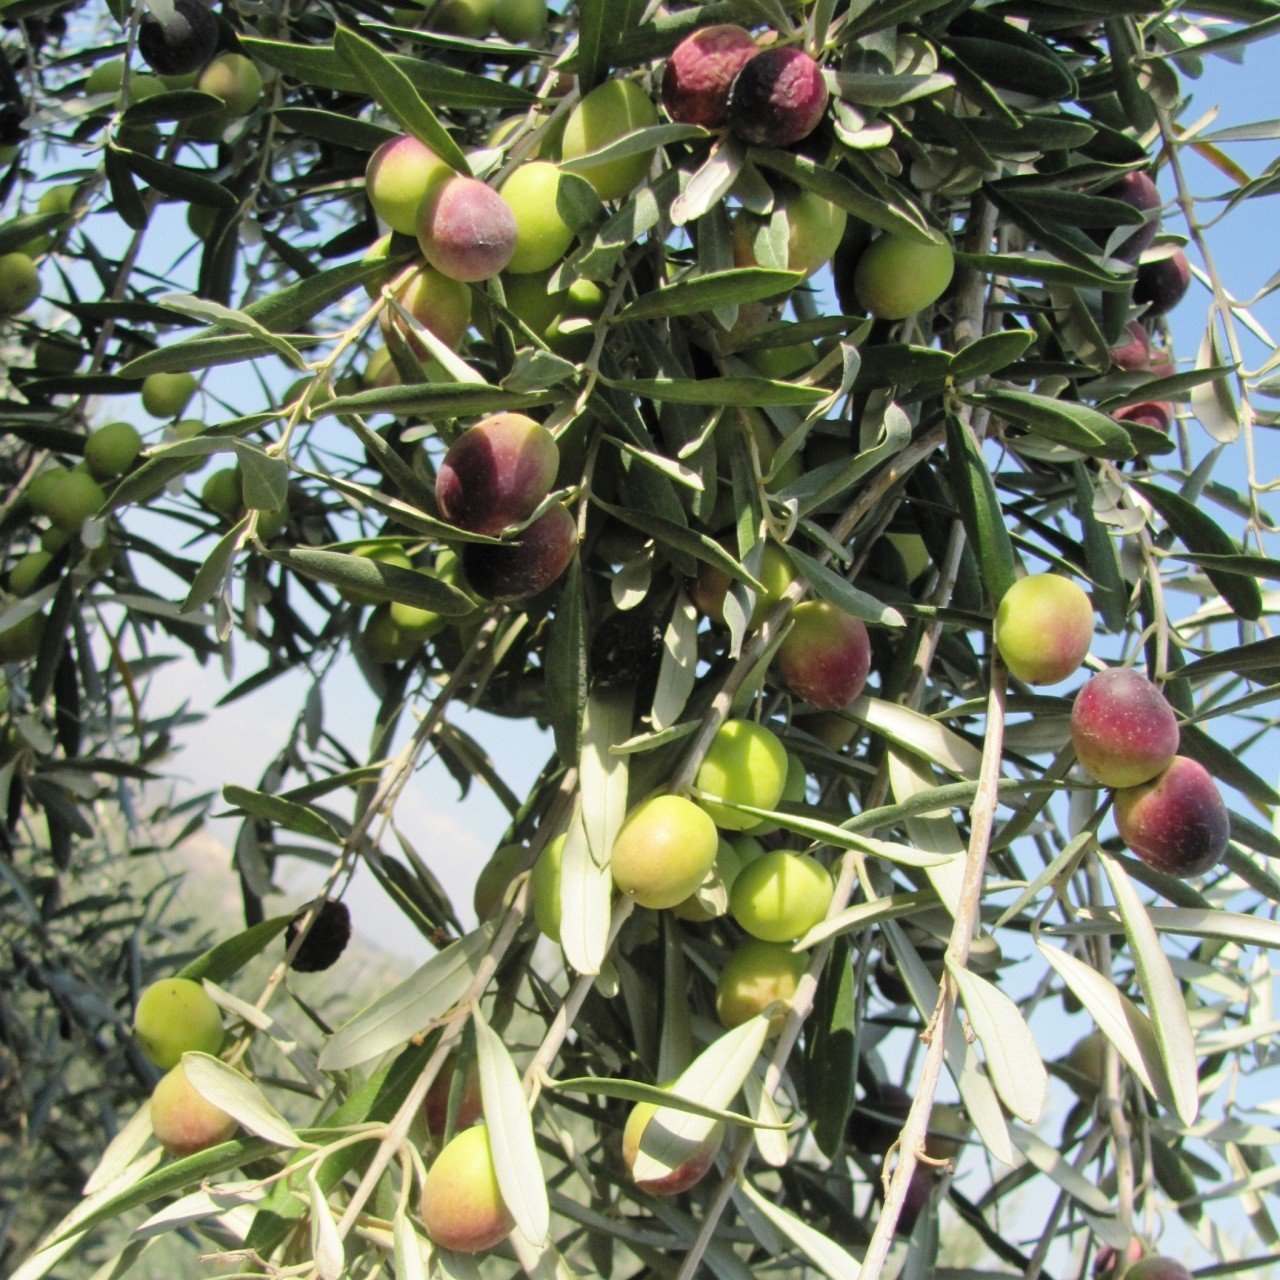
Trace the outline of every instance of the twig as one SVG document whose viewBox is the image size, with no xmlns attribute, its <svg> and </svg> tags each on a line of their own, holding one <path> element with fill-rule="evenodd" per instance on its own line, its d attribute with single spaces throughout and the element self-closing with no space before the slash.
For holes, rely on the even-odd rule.
<svg viewBox="0 0 1280 1280">
<path fill-rule="evenodd" d="M 1187 225 L 1189 234 L 1203 261 L 1213 297 L 1212 311 L 1221 321 L 1232 360 L 1236 366 L 1235 379 L 1241 402 L 1241 429 L 1244 439 L 1248 473 L 1250 512 L 1249 524 L 1261 538 L 1263 523 L 1258 506 L 1259 483 L 1257 473 L 1253 431 L 1254 413 L 1244 370 L 1244 359 L 1234 321 L 1233 304 L 1222 283 L 1202 229 L 1195 215 L 1195 203 L 1181 163 L 1178 141 L 1169 112 L 1153 103 L 1164 147 L 1177 190 L 1177 201 Z"/>
<path fill-rule="evenodd" d="M 474 978 L 445 1025 L 436 1048 L 387 1128 L 386 1133 L 337 1225 L 338 1237 L 344 1238 L 356 1221 L 388 1165 L 403 1145 L 413 1119 L 421 1108 L 430 1088 L 470 1015 L 472 1004 L 481 997 L 522 925 L 529 906 L 530 888 L 527 879 L 516 895 L 492 944 L 478 966 Z"/>
<path fill-rule="evenodd" d="M 957 1002 L 957 990 L 954 980 L 945 969 L 941 978 L 939 1002 L 928 1028 L 929 1043 L 913 1102 L 897 1143 L 897 1161 L 886 1191 L 884 1204 L 859 1272 L 859 1280 L 877 1280 L 881 1272 L 927 1132 L 933 1101 L 945 1056 L 946 1033 Z M 963 882 L 948 947 L 948 959 L 963 968 L 967 962 L 974 926 L 979 916 L 987 855 L 993 827 L 1003 752 L 1007 675 L 998 657 L 993 650 L 986 730 L 977 791 L 970 811 L 971 829 Z"/>
<path fill-rule="evenodd" d="M 375 795 L 348 834 L 325 882 L 300 919 L 296 937 L 270 976 L 256 1004 L 257 1008 L 264 1009 L 305 941 L 326 900 L 330 889 L 362 846 L 369 828 L 383 807 L 396 796 L 443 717 L 450 702 L 499 624 L 505 611 L 499 611 L 487 619 L 434 701 L 410 740 L 396 757 L 384 767 Z M 233 1065 L 242 1057 L 252 1036 L 252 1028 L 246 1028 L 245 1034 L 227 1059 Z"/>
<path fill-rule="evenodd" d="M 596 981 L 596 975 L 580 973 L 559 1009 L 533 1058 L 526 1069 L 523 1079 L 530 1109 L 536 1104 L 542 1089 L 546 1072 L 557 1056 L 589 991 Z M 634 905 L 631 899 L 619 896 L 613 907 L 608 936 L 607 951 L 611 951 L 619 932 L 633 911 Z"/>
<path fill-rule="evenodd" d="M 529 910 L 531 892 L 529 879 L 525 878 L 512 900 L 496 936 L 478 966 L 473 980 L 444 1023 L 437 1047 L 388 1127 L 385 1136 L 338 1224 L 339 1236 L 345 1237 L 376 1188 L 379 1178 L 405 1140 L 410 1125 L 440 1069 L 471 1015 L 472 1006 L 481 998 L 519 931 Z M 576 787 L 576 770 L 568 770 L 562 780 L 557 797 L 532 842 L 529 857 L 533 858 L 558 827 Z"/>
</svg>

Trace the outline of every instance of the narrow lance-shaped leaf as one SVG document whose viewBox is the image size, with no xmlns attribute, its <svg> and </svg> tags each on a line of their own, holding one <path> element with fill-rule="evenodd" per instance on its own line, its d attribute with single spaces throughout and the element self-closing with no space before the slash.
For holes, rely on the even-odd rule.
<svg viewBox="0 0 1280 1280">
<path fill-rule="evenodd" d="M 1096 1185 L 1074 1168 L 1061 1152 L 1032 1132 L 1015 1125 L 1011 1127 L 1011 1133 L 1015 1144 L 1033 1166 L 1039 1169 L 1060 1186 L 1092 1215 L 1099 1215 L 1104 1223 L 1115 1217 L 1116 1207 Z"/>
<path fill-rule="evenodd" d="M 1071 954 L 1037 939 L 1039 950 L 1090 1014 L 1129 1068 L 1152 1096 L 1171 1111 L 1175 1110 L 1157 1039 L 1150 1019 L 1108 979 Z"/>
<path fill-rule="evenodd" d="M 877 600 L 869 594 L 855 587 L 839 575 L 812 557 L 788 544 L 783 549 L 798 573 L 808 581 L 817 595 L 825 599 L 842 611 L 869 623 L 897 628 L 905 627 L 905 621 L 898 610 Z"/>
<path fill-rule="evenodd" d="M 1120 864 L 1106 854 L 1098 853 L 1118 907 L 1156 1035 L 1178 1116 L 1186 1125 L 1195 1121 L 1199 1105 L 1197 1053 L 1184 996 L 1171 966 L 1160 945 L 1159 938 L 1128 874 Z"/>
<path fill-rule="evenodd" d="M 967 396 L 969 402 L 987 407 L 1000 418 L 1090 456 L 1098 455 L 1119 460 L 1133 458 L 1135 451 L 1128 434 L 1121 425 L 1089 406 L 1029 393 L 1000 390 Z"/>
<path fill-rule="evenodd" d="M 1071 467 L 1076 499 L 1076 513 L 1081 525 L 1086 564 L 1094 583 L 1093 599 L 1109 628 L 1119 631 L 1122 627 L 1126 615 L 1127 593 L 1120 570 L 1116 545 L 1094 513 L 1092 483 L 1085 464 L 1078 462 Z"/>
<path fill-rule="evenodd" d="M 631 729 L 634 692 L 630 686 L 597 690 L 588 699 L 584 715 L 580 767 L 580 789 L 583 825 L 593 860 L 601 867 L 607 866 L 614 840 L 626 814 L 628 782 L 628 756 L 611 753 L 611 746 L 625 740 Z"/>
<path fill-rule="evenodd" d="M 315 417 L 353 413 L 370 414 L 386 412 L 401 417 L 419 416 L 426 419 L 479 415 L 492 412 L 524 410 L 550 403 L 557 397 L 554 391 L 519 392 L 497 387 L 465 386 L 455 382 L 430 384 L 399 385 L 360 391 L 315 406 Z"/>
<path fill-rule="evenodd" d="M 503 108 L 524 111 L 537 100 L 530 91 L 517 84 L 461 70 L 440 59 L 416 56 L 394 55 L 389 59 L 411 82 L 418 91 L 428 97 L 438 107 L 457 107 L 465 109 Z M 331 47 L 263 39 L 243 34 L 239 36 L 239 45 L 249 56 L 285 71 L 289 77 L 307 83 L 348 92 L 359 92 L 364 88 L 362 78 Z"/>
<path fill-rule="evenodd" d="M 294 1148 L 303 1144 L 288 1123 L 267 1100 L 255 1083 L 220 1059 L 198 1052 L 190 1052 L 183 1055 L 182 1070 L 191 1086 L 207 1100 L 230 1115 L 247 1130 L 280 1146 Z"/>
<path fill-rule="evenodd" d="M 1003 1163 L 1012 1165 L 1015 1159 L 1007 1121 L 996 1093 L 989 1079 L 979 1066 L 978 1058 L 956 1020 L 947 1023 L 945 1049 L 946 1064 L 977 1133 L 992 1156 Z M 883 926 L 902 977 L 907 986 L 914 1004 L 923 1017 L 929 1017 L 936 1005 L 939 992 L 938 986 L 914 946 L 909 942 L 900 926 L 887 920 Z"/>
<path fill-rule="evenodd" d="M 1158 932 L 1167 932 L 1197 937 L 1221 939 L 1275 949 L 1280 947 L 1280 921 L 1243 914 L 1202 908 L 1149 907 L 1146 913 Z M 1059 933 L 1124 932 L 1124 924 L 1118 913 L 1106 909 L 1083 908 L 1080 914 L 1084 923 L 1059 927 L 1053 931 Z"/>
<path fill-rule="evenodd" d="M 872 925 L 881 921 L 911 915 L 934 905 L 933 895 L 924 891 L 894 894 L 848 907 L 815 926 L 791 945 L 796 950 L 807 950 L 828 938 Z"/>
<path fill-rule="evenodd" d="M 506 1047 L 477 1007 L 473 1013 L 483 1108 L 500 1191 L 521 1232 L 536 1246 L 547 1239 L 549 1228 L 549 1204 L 535 1140 L 532 1119 L 519 1073 Z"/>
<path fill-rule="evenodd" d="M 1219 444 L 1233 443 L 1239 438 L 1241 430 L 1241 412 L 1226 376 L 1222 374 L 1216 374 L 1192 387 L 1190 398 L 1192 412 L 1205 429 Z M 1217 304 L 1210 307 L 1206 328 L 1197 356 L 1196 370 L 1204 370 L 1218 368 L 1229 364 L 1222 349 L 1218 326 Z"/>
<path fill-rule="evenodd" d="M 270 331 L 247 312 L 237 311 L 207 299 L 185 294 L 168 294 L 159 299 L 160 304 L 169 309 L 207 321 L 213 329 L 240 332 L 259 339 L 268 348 L 274 351 L 295 369 L 304 370 L 307 364 L 292 344 Z"/>
<path fill-rule="evenodd" d="M 378 100 L 406 131 L 416 137 L 453 168 L 463 174 L 470 174 L 470 167 L 465 156 L 405 73 L 373 44 L 352 31 L 340 28 L 334 34 L 334 50 L 359 78 L 365 90 Z"/>
<path fill-rule="evenodd" d="M 645 511 L 619 507 L 595 496 L 594 503 L 624 523 L 629 524 L 656 539 L 726 572 L 734 579 L 745 583 L 757 591 L 763 590 L 762 585 L 736 560 L 721 546 L 707 535 L 659 515 Z"/>
<path fill-rule="evenodd" d="M 425 1263 L 423 1242 L 417 1234 L 407 1214 L 398 1214 L 393 1224 L 393 1248 L 395 1264 L 395 1275 L 402 1280 L 427 1280 L 427 1272 Z"/>
<path fill-rule="evenodd" d="M 330 823 L 312 808 L 274 795 L 229 784 L 223 787 L 223 799 L 247 814 L 286 829 L 336 844 L 340 842 L 339 836 Z"/>
<path fill-rule="evenodd" d="M 159 1235 L 214 1217 L 223 1216 L 223 1226 L 236 1210 L 228 1211 L 227 1198 L 216 1199 L 208 1191 L 195 1191 L 172 1201 L 133 1229 L 132 1235 L 135 1239 L 140 1240 Z M 241 1205 L 238 1211 L 243 1214 L 248 1211 Z"/>
<path fill-rule="evenodd" d="M 683 931 L 668 913 L 662 920 L 663 965 L 662 982 L 662 1004 L 657 1079 L 674 1080 L 689 1064 L 693 1056 L 692 1021 L 688 998 L 688 968 L 685 957 Z"/>
<path fill-rule="evenodd" d="M 663 635 L 663 649 L 651 715 L 654 726 L 660 731 L 674 727 L 684 709 L 696 679 L 697 635 L 698 614 L 682 589 L 677 595 L 670 619 Z"/>
<path fill-rule="evenodd" d="M 758 1015 L 713 1042 L 673 1083 L 671 1092 L 723 1109 L 737 1094 L 762 1049 L 768 1033 L 769 1018 Z M 632 1171 L 633 1178 L 640 1184 L 669 1176 L 688 1156 L 690 1149 L 705 1139 L 715 1124 L 706 1118 L 659 1107 L 644 1128 Z"/>
<path fill-rule="evenodd" d="M 308 1186 L 310 1205 L 310 1239 L 313 1259 L 318 1277 L 322 1280 L 339 1280 L 345 1269 L 345 1258 L 343 1244 L 324 1193 L 317 1183 L 314 1166 L 308 1178 Z"/>
<path fill-rule="evenodd" d="M 1239 555 L 1240 546 L 1200 508 L 1181 496 L 1148 481 L 1134 479 L 1130 483 L 1161 515 L 1170 529 L 1192 552 L 1213 555 Z M 1248 620 L 1258 620 L 1262 611 L 1262 593 L 1254 578 L 1205 566 L 1205 575 L 1237 615 Z"/>
<path fill-rule="evenodd" d="M 679 404 L 706 406 L 776 407 L 810 407 L 824 400 L 828 393 L 821 388 L 801 385 L 761 377 L 743 376 L 723 376 L 700 379 L 631 379 L 615 383 L 602 378 L 609 385 L 616 385 L 642 398 Z"/>
<path fill-rule="evenodd" d="M 274 112 L 275 118 L 288 128 L 315 139 L 370 153 L 383 143 L 394 139 L 398 136 L 395 131 L 376 124 L 333 112 L 303 107 L 283 107 Z"/>
<path fill-rule="evenodd" d="M 753 1134 L 753 1140 L 762 1159 L 775 1168 L 783 1168 L 788 1162 L 790 1153 L 788 1141 L 775 1100 L 764 1088 L 763 1073 L 758 1066 L 749 1073 L 743 1083 L 743 1090 L 747 1105 L 758 1125 Z"/>
<path fill-rule="evenodd" d="M 406 1042 L 453 1006 L 471 983 L 477 965 L 492 938 L 492 930 L 482 926 L 434 956 L 413 974 L 354 1017 L 330 1037 L 319 1055 L 319 1066 L 325 1070 L 339 1070 L 366 1062 Z"/>
<path fill-rule="evenodd" d="M 1012 546 L 989 469 L 969 427 L 952 415 L 947 421 L 948 462 L 952 491 L 990 599 L 997 604 L 1016 579 L 1015 564 Z"/>
<path fill-rule="evenodd" d="M 1020 329 L 1005 329 L 979 338 L 958 351 L 952 358 L 949 375 L 955 383 L 962 384 L 1001 370 L 1018 359 L 1034 343 L 1036 335 L 1031 331 Z"/>
<path fill-rule="evenodd" d="M 947 967 L 956 983 L 970 1023 L 981 1044 L 988 1073 L 1003 1102 L 1015 1116 L 1031 1125 L 1039 1119 L 1047 1087 L 1047 1074 L 1034 1038 L 1016 1004 L 990 982 L 947 958 Z"/>
<path fill-rule="evenodd" d="M 743 145 L 729 136 L 717 147 L 671 203 L 669 212 L 673 225 L 680 226 L 696 221 L 714 208 L 719 207 L 741 172 L 745 159 Z"/>
<path fill-rule="evenodd" d="M 431 575 L 362 557 L 336 552 L 304 548 L 269 551 L 272 559 L 304 575 L 367 595 L 381 601 L 398 601 L 452 617 L 461 617 L 475 610 L 475 602 L 462 591 Z"/>
<path fill-rule="evenodd" d="M 186 965 L 173 976 L 197 981 L 206 978 L 215 983 L 223 983 L 237 972 L 250 960 L 262 953 L 266 946 L 286 929 L 293 916 L 286 914 L 269 919 L 231 936 Z"/>
<path fill-rule="evenodd" d="M 859 219 L 893 234 L 926 244 L 942 244 L 942 235 L 930 225 L 921 210 L 904 194 L 896 204 L 880 198 L 843 174 L 787 151 L 759 148 L 753 148 L 752 158 L 755 163 L 775 172 L 826 199 Z"/>
<path fill-rule="evenodd" d="M 805 1070 L 811 1102 L 809 1107 L 814 1138 L 824 1153 L 833 1154 L 844 1139 L 845 1129 L 854 1102 L 856 1005 L 855 966 L 851 947 L 847 940 L 839 939 L 821 973 L 809 1025 Z"/>
<path fill-rule="evenodd" d="M 134 1166 L 132 1179 L 123 1179 L 128 1185 L 114 1184 L 83 1200 L 43 1239 L 39 1248 L 13 1272 L 11 1280 L 41 1280 L 57 1263 L 77 1249 L 88 1232 L 105 1221 L 114 1220 L 163 1196 L 198 1186 L 203 1179 L 273 1154 L 274 1148 L 263 1139 L 249 1138 L 221 1144 L 191 1156 L 168 1162 L 159 1169 Z M 164 1154 L 157 1149 L 154 1157 L 157 1161 Z"/>
<path fill-rule="evenodd" d="M 182 613 L 189 613 L 202 607 L 222 591 L 232 570 L 236 554 L 244 543 L 247 532 L 248 521 L 246 516 L 240 520 L 225 534 L 220 538 L 194 577 L 191 587 L 182 605 Z"/>
<path fill-rule="evenodd" d="M 750 267 L 731 269 L 682 280 L 647 293 L 630 304 L 615 317 L 622 322 L 668 316 L 689 315 L 712 310 L 722 305 L 754 301 L 784 293 L 804 277 L 791 271 Z"/>
<path fill-rule="evenodd" d="M 861 1269 L 860 1262 L 830 1238 L 756 1190 L 749 1181 L 744 1180 L 739 1186 L 756 1209 L 793 1244 L 830 1280 L 858 1280 Z"/>
<path fill-rule="evenodd" d="M 958 776 L 975 777 L 981 765 L 981 752 L 977 747 L 933 718 L 893 702 L 863 694 L 845 709 L 848 714 L 898 745 Z"/>
<path fill-rule="evenodd" d="M 246 508 L 276 512 L 286 506 L 288 495 L 288 467 L 284 457 L 269 454 L 265 451 L 244 441 L 236 440 L 233 447 L 240 467 L 243 498 Z"/>
<path fill-rule="evenodd" d="M 581 749 L 581 734 L 588 689 L 588 654 L 587 623 L 583 593 L 582 556 L 571 561 L 550 629 L 545 659 L 548 711 L 560 759 L 568 763 L 578 759 Z"/>
<path fill-rule="evenodd" d="M 777 810 L 767 810 L 722 799 L 716 802 L 731 810 L 777 826 L 820 843 L 828 844 L 841 849 L 856 850 L 903 865 L 920 868 L 933 868 L 948 865 L 955 861 L 955 854 L 937 853 L 906 843 L 884 841 L 858 834 L 823 818 Z"/>
<path fill-rule="evenodd" d="M 153 1136 L 149 1100 L 142 1103 L 109 1143 L 83 1187 L 83 1195 L 90 1198 L 113 1184 L 131 1167 Z M 187 976 L 181 973 L 174 976 Z"/>
<path fill-rule="evenodd" d="M 781 1122 L 761 1122 L 742 1112 L 715 1107 L 675 1094 L 669 1089 L 632 1080 L 597 1077 L 577 1077 L 562 1080 L 550 1079 L 546 1080 L 546 1088 L 555 1091 L 621 1099 L 637 1103 L 652 1103 L 665 1109 L 739 1125 L 749 1128 L 773 1128 L 784 1130 L 788 1126 Z"/>
<path fill-rule="evenodd" d="M 615 51 L 623 36 L 635 30 L 645 8 L 639 0 L 582 0 L 579 9 L 578 43 L 576 57 L 579 79 L 584 94 L 604 80 L 611 66 Z"/>
<path fill-rule="evenodd" d="M 191 169 L 158 160 L 142 153 L 116 147 L 111 151 L 137 176 L 163 193 L 184 201 L 217 209 L 229 209 L 236 207 L 237 199 L 232 192 L 209 176 Z"/>
<path fill-rule="evenodd" d="M 567 831 L 561 857 L 560 891 L 561 907 L 560 941 L 569 965 L 580 974 L 599 974 L 607 954 L 610 925 L 610 908 L 613 884 L 607 861 L 598 861 L 592 856 L 580 809 Z"/>
</svg>

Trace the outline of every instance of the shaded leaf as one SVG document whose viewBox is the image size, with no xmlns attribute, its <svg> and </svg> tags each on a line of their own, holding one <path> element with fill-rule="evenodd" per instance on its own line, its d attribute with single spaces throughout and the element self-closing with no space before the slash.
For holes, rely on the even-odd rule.
<svg viewBox="0 0 1280 1280">
<path fill-rule="evenodd" d="M 1022 392 L 1000 390 L 966 396 L 969 402 L 987 407 L 998 417 L 1086 454 L 1121 460 L 1134 457 L 1135 450 L 1125 429 L 1105 415 L 1085 405 Z"/>
<path fill-rule="evenodd" d="M 578 43 L 576 53 L 577 69 L 582 90 L 584 95 L 604 80 L 612 66 L 616 50 L 624 36 L 635 31 L 645 8 L 640 0 L 582 0 L 578 13 Z"/>
<path fill-rule="evenodd" d="M 800 273 L 756 267 L 731 269 L 687 278 L 646 293 L 629 304 L 613 318 L 620 322 L 652 319 L 659 317 L 697 314 L 723 306 L 769 298 L 788 290 L 804 278 Z"/>
<path fill-rule="evenodd" d="M 229 189 L 209 176 L 191 169 L 163 162 L 141 153 L 117 147 L 112 151 L 131 172 L 165 194 L 188 202 L 219 209 L 230 209 L 237 206 L 237 198 Z"/>
<path fill-rule="evenodd" d="M 628 757 L 610 751 L 614 744 L 625 740 L 631 730 L 634 693 L 628 685 L 615 689 L 599 689 L 588 698 L 582 727 L 582 754 L 579 768 L 583 826 L 593 860 L 602 868 L 608 865 L 614 840 L 626 814 L 628 782 Z"/>
<path fill-rule="evenodd" d="M 548 708 L 558 753 L 565 763 L 576 761 L 580 755 L 582 722 L 588 691 L 588 662 L 589 650 L 582 576 L 582 556 L 576 556 L 569 567 L 551 625 L 545 659 Z"/>
<path fill-rule="evenodd" d="M 1240 546 L 1202 510 L 1181 496 L 1145 480 L 1134 479 L 1130 483 L 1161 515 L 1170 529 L 1192 552 L 1213 555 L 1240 555 Z M 1248 620 L 1258 620 L 1262 610 L 1261 592 L 1257 582 L 1252 577 L 1205 567 L 1206 576 L 1237 615 Z"/>
<path fill-rule="evenodd" d="M 252 790 L 227 783 L 222 790 L 223 798 L 242 812 L 280 827 L 337 845 L 341 843 L 341 838 L 326 818 L 308 806 L 260 791 Z"/>
<path fill-rule="evenodd" d="M 1001 370 L 1019 359 L 1034 342 L 1036 335 L 1030 331 L 1018 329 L 1005 329 L 979 338 L 965 346 L 952 357 L 949 375 L 955 383 L 965 383 Z"/>
<path fill-rule="evenodd" d="M 786 543 L 782 549 L 797 571 L 813 588 L 816 593 L 844 612 L 872 624 L 897 628 L 905 626 L 905 621 L 898 610 L 877 600 L 867 593 L 855 587 L 839 575 L 807 554 Z"/>
<path fill-rule="evenodd" d="M 932 244 L 944 243 L 941 234 L 931 226 L 922 211 L 904 193 L 897 204 L 891 204 L 866 190 L 844 175 L 819 165 L 810 159 L 785 151 L 753 147 L 751 157 L 755 163 L 780 174 L 806 189 L 812 191 L 868 224 L 921 243 Z"/>
<path fill-rule="evenodd" d="M 973 549 L 983 581 L 992 602 L 998 604 L 1016 579 L 1016 569 L 1012 545 L 991 474 L 970 428 L 954 416 L 948 415 L 946 427 L 948 448 L 947 455 L 952 489 L 966 533 Z"/>
<path fill-rule="evenodd" d="M 196 981 L 206 978 L 213 983 L 223 984 L 251 960 L 262 953 L 268 945 L 286 929 L 293 917 L 289 914 L 275 917 L 248 928 L 221 942 L 181 968 L 174 976 Z"/>
<path fill-rule="evenodd" d="M 436 577 L 364 557 L 307 548 L 269 549 L 263 553 L 285 567 L 308 577 L 318 579 L 380 601 L 398 601 L 450 617 L 462 617 L 474 611 L 476 603 L 463 592 Z"/>
<path fill-rule="evenodd" d="M 651 379 L 601 380 L 641 398 L 672 403 L 707 406 L 778 407 L 787 406 L 810 407 L 826 398 L 827 394 L 823 389 L 752 376 L 724 376 L 701 379 Z"/>
<path fill-rule="evenodd" d="M 334 51 L 357 75 L 363 89 L 378 101 L 407 132 L 417 138 L 459 173 L 470 174 L 470 168 L 464 155 L 407 75 L 372 43 L 350 30 L 339 28 L 334 32 Z"/>
<path fill-rule="evenodd" d="M 739 1184 L 754 1207 L 804 1254 L 822 1274 L 832 1280 L 858 1280 L 861 1268 L 859 1261 L 828 1237 L 789 1211 L 756 1190 L 749 1181 L 745 1180 Z"/>
</svg>

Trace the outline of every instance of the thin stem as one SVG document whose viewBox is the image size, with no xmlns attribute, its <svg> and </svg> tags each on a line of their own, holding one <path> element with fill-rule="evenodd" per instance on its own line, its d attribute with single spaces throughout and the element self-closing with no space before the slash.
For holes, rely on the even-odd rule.
<svg viewBox="0 0 1280 1280">
<path fill-rule="evenodd" d="M 410 1125 L 424 1103 L 426 1095 L 470 1015 L 471 1007 L 483 994 L 523 923 L 529 907 L 530 889 L 527 880 L 516 895 L 490 948 L 478 965 L 474 978 L 445 1024 L 436 1048 L 387 1128 L 386 1133 L 337 1225 L 338 1237 L 345 1238 L 376 1188 L 382 1174 L 405 1142 Z"/>
<path fill-rule="evenodd" d="M 881 1273 L 927 1131 L 934 1098 L 944 1060 L 947 1034 L 958 1001 L 955 980 L 944 968 L 938 1005 L 926 1032 L 929 1042 L 920 1080 L 916 1086 L 912 1105 L 896 1145 L 897 1160 L 886 1191 L 884 1204 L 860 1269 L 859 1280 L 877 1280 Z M 1003 751 L 1006 705 L 1007 676 L 997 654 L 992 654 L 986 732 L 976 794 L 970 811 L 971 829 L 961 890 L 948 947 L 948 965 L 966 966 L 973 931 L 979 917 L 986 862 L 992 834 Z"/>
<path fill-rule="evenodd" d="M 530 908 L 531 890 L 527 876 L 514 895 L 493 941 L 477 967 L 473 980 L 444 1023 L 437 1047 L 387 1129 L 387 1133 L 338 1224 L 339 1236 L 345 1237 L 375 1189 L 382 1173 L 405 1141 L 411 1123 L 452 1047 L 462 1033 L 474 1005 L 483 995 L 524 922 Z M 569 770 L 562 780 L 555 800 L 531 845 L 528 858 L 533 859 L 558 827 L 570 805 L 577 781 L 576 770 Z"/>
<path fill-rule="evenodd" d="M 450 703 L 499 624 L 505 610 L 494 613 L 478 631 L 472 643 L 433 702 L 428 712 L 405 747 L 383 770 L 374 797 L 351 829 L 322 887 L 301 916 L 295 938 L 270 976 L 256 1004 L 257 1008 L 264 1009 L 285 976 L 319 915 L 330 890 L 363 845 L 368 830 L 385 805 L 393 804 L 421 753 L 439 725 Z M 226 1060 L 233 1065 L 244 1055 L 254 1030 L 248 1026 L 244 1035 Z"/>
<path fill-rule="evenodd" d="M 579 974 L 553 1020 L 537 1051 L 527 1067 L 523 1078 L 530 1109 L 536 1104 L 542 1089 L 546 1073 L 558 1054 L 597 976 L 592 974 Z M 634 909 L 634 901 L 624 896 L 615 901 L 611 917 L 606 952 L 611 951 L 619 932 Z"/>
<path fill-rule="evenodd" d="M 1236 367 L 1234 378 L 1241 401 L 1240 425 L 1244 440 L 1248 474 L 1250 509 L 1250 525 L 1261 538 L 1263 523 L 1257 504 L 1260 487 L 1257 475 L 1253 431 L 1254 413 L 1244 372 L 1244 359 L 1234 321 L 1233 305 L 1223 285 L 1201 227 L 1195 215 L 1195 202 L 1182 166 L 1178 140 L 1168 111 L 1154 104 L 1164 147 L 1176 185 L 1178 203 L 1188 227 L 1189 234 L 1202 259 L 1212 292 L 1213 302 L 1210 324 L 1214 324 L 1214 316 L 1220 319 L 1232 360 Z"/>
</svg>

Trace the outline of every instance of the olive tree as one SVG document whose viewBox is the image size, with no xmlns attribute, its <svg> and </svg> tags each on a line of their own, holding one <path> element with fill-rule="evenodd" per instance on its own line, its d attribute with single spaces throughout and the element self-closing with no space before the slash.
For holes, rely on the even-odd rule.
<svg viewBox="0 0 1280 1280">
<path fill-rule="evenodd" d="M 123 899 L 110 868 L 140 847 L 134 812 L 190 723 L 148 710 L 150 676 L 171 660 L 210 682 L 238 656 L 230 698 L 302 672 L 309 690 L 261 779 L 226 778 L 242 919 L 182 954 L 131 925 L 128 961 L 93 977 L 93 1034 L 76 1042 L 77 1111 L 41 1094 L 18 1109 L 34 1177 L 10 1196 L 50 1198 L 6 1244 L 14 1277 L 143 1272 L 285 1276 L 911 1277 L 1260 1275 L 1274 1253 L 1271 948 L 1278 944 L 1268 753 L 1280 653 L 1269 634 L 1272 346 L 1253 307 L 1272 287 L 1264 250 L 1252 303 L 1230 295 L 1213 257 L 1245 203 L 1273 189 L 1236 144 L 1272 137 L 1268 123 L 1214 132 L 1187 85 L 1270 32 L 1273 4 L 737 0 L 678 8 L 618 0 L 226 5 L 15 2 L 4 5 L 3 497 L 6 826 L 0 916 L 35 1024 L 78 995 L 29 975 L 97 970 L 100 939 L 59 922 L 59 895 L 96 888 L 108 916 Z M 441 887 L 448 851 L 414 848 L 395 815 L 428 758 L 495 798 L 508 823 L 467 904 Z M 401 980 L 364 983 L 341 966 L 348 935 L 380 932 L 342 901 L 358 867 L 422 936 L 422 964 Z M 473 708 L 531 726 L 547 757 L 528 788 L 471 731 Z M 157 977 L 201 1008 L 200 1038 L 157 1000 L 133 1039 L 133 1004 Z M 377 699 L 376 726 L 362 753 L 343 734 L 354 679 Z M 326 872 L 315 900 L 281 904 L 281 870 L 300 859 Z M 1188 292 L 1201 340 L 1175 350 L 1168 316 Z M 42 1050 L 5 1032 L 19 1078 Z M 43 1107 L 77 1138 L 44 1146 Z M 95 1089 L 110 1097 L 110 1122 L 83 1118 Z"/>
</svg>

